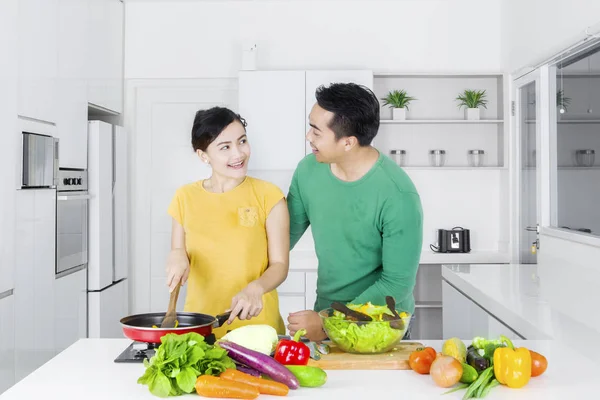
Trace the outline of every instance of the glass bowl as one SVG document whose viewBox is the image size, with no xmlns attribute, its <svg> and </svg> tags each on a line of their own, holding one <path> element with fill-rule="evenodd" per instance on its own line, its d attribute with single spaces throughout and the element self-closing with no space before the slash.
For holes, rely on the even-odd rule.
<svg viewBox="0 0 600 400">
<path fill-rule="evenodd" d="M 398 314 L 402 318 L 385 321 L 354 321 L 345 319 L 344 315 L 336 312 L 330 307 L 319 312 L 319 316 L 321 317 L 324 329 L 329 339 L 344 352 L 358 354 L 375 354 L 384 353 L 390 351 L 401 341 L 409 327 L 411 320 L 411 316 L 408 312 L 397 310 Z M 389 326 L 393 322 L 396 327 Z"/>
</svg>

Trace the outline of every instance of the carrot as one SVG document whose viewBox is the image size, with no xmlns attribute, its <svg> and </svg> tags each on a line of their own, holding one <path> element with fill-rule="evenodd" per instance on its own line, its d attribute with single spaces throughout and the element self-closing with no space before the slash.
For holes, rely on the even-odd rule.
<svg viewBox="0 0 600 400">
<path fill-rule="evenodd" d="M 228 369 L 219 375 L 221 378 L 239 382 L 248 384 L 258 389 L 261 394 L 275 395 L 280 396 L 286 396 L 289 392 L 289 387 L 282 383 L 257 377 L 251 375 L 234 369 Z"/>
<path fill-rule="evenodd" d="M 209 375 L 202 375 L 197 378 L 195 386 L 197 394 L 201 396 L 213 398 L 224 398 L 247 399 L 256 399 L 260 394 L 257 388 L 247 384 Z"/>
</svg>

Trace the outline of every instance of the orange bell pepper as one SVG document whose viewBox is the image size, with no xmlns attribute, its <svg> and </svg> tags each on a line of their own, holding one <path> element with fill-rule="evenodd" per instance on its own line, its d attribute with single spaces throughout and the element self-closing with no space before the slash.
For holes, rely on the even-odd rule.
<svg viewBox="0 0 600 400">
<path fill-rule="evenodd" d="M 511 341 L 504 336 L 501 336 L 502 341 L 507 344 L 507 347 L 500 347 L 495 350 L 493 356 L 494 370 L 494 374 L 499 383 L 503 384 L 511 388 L 520 388 L 526 385 L 529 381 L 531 377 L 531 355 L 529 350 L 523 347 L 515 349 Z"/>
</svg>

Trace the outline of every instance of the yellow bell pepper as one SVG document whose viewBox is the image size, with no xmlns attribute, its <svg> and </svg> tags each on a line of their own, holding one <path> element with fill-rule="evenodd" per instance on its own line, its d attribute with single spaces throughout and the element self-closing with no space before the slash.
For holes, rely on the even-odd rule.
<svg viewBox="0 0 600 400">
<path fill-rule="evenodd" d="M 494 374 L 499 383 L 503 384 L 511 388 L 520 388 L 526 385 L 529 381 L 531 377 L 531 355 L 529 350 L 523 347 L 515 349 L 511 341 L 504 336 L 501 336 L 502 341 L 506 343 L 508 347 L 500 347 L 495 350 L 493 356 Z"/>
</svg>

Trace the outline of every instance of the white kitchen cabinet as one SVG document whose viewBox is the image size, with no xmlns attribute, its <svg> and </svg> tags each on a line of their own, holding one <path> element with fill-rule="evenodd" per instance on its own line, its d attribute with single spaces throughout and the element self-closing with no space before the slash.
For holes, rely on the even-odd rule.
<svg viewBox="0 0 600 400">
<path fill-rule="evenodd" d="M 441 307 L 416 307 L 414 314 L 414 318 L 411 322 L 411 340 L 442 340 L 443 320 L 443 312 Z"/>
<path fill-rule="evenodd" d="M 57 103 L 58 52 L 58 0 L 19 0 L 18 29 L 18 58 L 19 74 L 18 111 L 19 115 L 48 122 L 56 122 Z"/>
<path fill-rule="evenodd" d="M 249 170 L 293 170 L 304 156 L 312 151 L 305 138 L 309 127 L 308 116 L 315 102 L 315 91 L 319 85 L 328 85 L 334 82 L 352 82 L 373 88 L 373 72 L 368 70 L 307 70 L 305 71 L 239 71 L 239 112 L 248 122 L 248 133 L 253 153 L 249 166 Z"/>
<path fill-rule="evenodd" d="M 21 135 L 17 134 L 17 101 L 18 85 L 17 81 L 18 67 L 18 0 L 2 0 L 0 4 L 0 122 L 0 135 L 2 142 L 0 149 L 0 207 L 0 294 L 14 288 L 15 244 L 14 240 L 15 218 L 15 192 L 19 151 L 19 140 Z"/>
<path fill-rule="evenodd" d="M 117 113 L 121 113 L 123 108 L 123 41 L 124 33 L 123 26 L 124 16 L 123 3 L 119 0 L 89 0 L 88 46 L 87 51 L 88 93 L 88 102 L 101 108 Z"/>
<path fill-rule="evenodd" d="M 93 338 L 124 338 L 119 319 L 129 315 L 128 298 L 128 280 L 123 280 L 112 285 L 101 291 L 92 292 L 88 292 L 89 312 L 88 337 Z M 115 319 L 115 315 L 120 317 Z"/>
<path fill-rule="evenodd" d="M 16 258 L 14 299 L 15 303 L 15 358 L 16 380 L 18 381 L 49 360 L 55 355 L 54 287 L 55 275 L 55 261 L 56 191 L 48 189 L 17 190 L 16 245 Z"/>
<path fill-rule="evenodd" d="M 328 86 L 332 83 L 354 83 L 365 86 L 372 90 L 373 88 L 373 72 L 369 70 L 306 70 L 305 97 L 305 132 L 309 131 L 309 116 L 312 108 L 316 102 L 315 92 L 320 85 Z M 306 142 L 305 150 L 306 154 L 311 154 L 311 150 L 310 145 Z"/>
<path fill-rule="evenodd" d="M 73 273 L 59 277 L 55 280 L 54 301 L 55 323 L 55 347 L 56 353 L 59 353 L 80 339 L 87 337 L 87 280 L 86 269 L 83 268 Z"/>
<path fill-rule="evenodd" d="M 500 335 L 504 335 L 512 339 L 526 339 L 489 313 L 488 312 L 445 281 L 442 282 L 443 302 L 443 338 L 456 337 L 465 340 L 470 340 L 474 337 L 479 336 L 494 338 Z"/>
<path fill-rule="evenodd" d="M 249 166 L 249 170 L 293 170 L 304 156 L 304 148 L 305 134 L 304 130 L 305 110 L 305 71 L 240 71 L 239 76 L 239 96 L 238 105 L 241 116 L 246 119 L 248 136 L 252 151 Z"/>
<path fill-rule="evenodd" d="M 279 295 L 279 303 L 280 313 L 287 328 L 288 322 L 288 318 L 289 314 L 295 312 L 303 310 L 305 305 L 305 297 L 302 295 Z"/>
<path fill-rule="evenodd" d="M 15 345 L 14 316 L 14 296 L 11 290 L 7 292 L 0 292 L 0 395 L 6 390 L 14 384 L 15 378 L 15 356 L 14 351 Z"/>
<path fill-rule="evenodd" d="M 59 163 L 61 168 L 87 168 L 87 125 L 88 115 L 87 72 L 86 53 L 88 49 L 88 38 L 89 0 L 59 0 L 57 25 L 58 33 L 58 64 L 57 97 L 56 101 L 57 111 L 56 123 L 60 146 Z"/>
<path fill-rule="evenodd" d="M 317 271 L 313 272 L 307 272 L 306 275 L 305 303 L 305 309 L 309 310 L 313 310 L 317 296 L 316 292 L 317 286 Z"/>
</svg>

